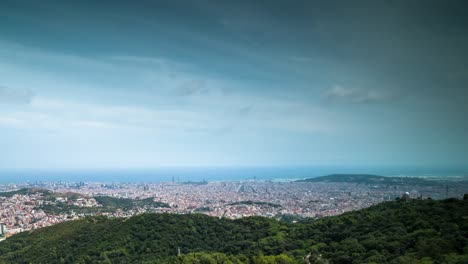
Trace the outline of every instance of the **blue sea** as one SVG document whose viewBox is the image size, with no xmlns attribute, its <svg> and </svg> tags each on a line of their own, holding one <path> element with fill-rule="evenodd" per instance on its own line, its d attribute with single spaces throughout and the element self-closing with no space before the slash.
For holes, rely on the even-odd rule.
<svg viewBox="0 0 468 264">
<path fill-rule="evenodd" d="M 47 182 L 56 182 L 60 181 L 75 182 L 83 181 L 86 182 L 100 182 L 104 183 L 117 182 L 169 182 L 174 181 L 178 182 L 193 181 L 236 181 L 259 180 L 285 181 L 308 178 L 337 173 L 359 173 L 374 174 L 386 176 L 468 176 L 468 167 L 438 168 L 404 167 L 357 167 L 317 166 L 315 167 L 255 167 L 189 168 L 168 168 L 146 169 L 55 169 L 47 170 L 43 169 L 27 170 L 0 170 L 0 183 Z"/>
</svg>

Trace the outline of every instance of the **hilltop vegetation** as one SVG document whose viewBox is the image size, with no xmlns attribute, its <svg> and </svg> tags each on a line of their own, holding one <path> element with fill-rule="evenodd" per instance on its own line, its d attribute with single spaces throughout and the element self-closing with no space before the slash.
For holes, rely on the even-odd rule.
<svg viewBox="0 0 468 264">
<path fill-rule="evenodd" d="M 58 202 L 54 204 L 40 205 L 42 206 L 37 207 L 45 212 L 51 214 L 69 213 L 69 212 L 73 211 L 80 214 L 90 214 L 112 212 L 116 212 L 117 210 L 121 210 L 125 211 L 143 207 L 164 208 L 169 208 L 170 206 L 166 203 L 153 201 L 153 198 L 149 198 L 138 200 L 139 199 L 118 198 L 106 196 L 95 196 L 94 198 L 100 206 L 98 207 L 86 207 L 73 205 L 63 202 Z M 73 197 L 68 196 L 69 199 L 73 199 Z"/>
<path fill-rule="evenodd" d="M 185 215 L 163 214 L 145 214 L 126 219 L 119 218 L 91 217 L 76 221 L 67 222 L 50 227 L 18 234 L 0 243 L 0 263 L 255 263 L 304 263 L 304 257 L 310 263 L 468 263 L 468 200 L 447 199 L 442 201 L 428 200 L 418 200 L 387 202 L 365 209 L 319 220 L 310 219 L 294 224 L 261 217 L 255 217 L 233 220 L 214 218 L 199 214 Z M 176 256 L 179 247 L 182 255 Z"/>
<path fill-rule="evenodd" d="M 338 182 L 349 183 L 372 184 L 395 185 L 411 185 L 428 186 L 432 186 L 441 185 L 442 183 L 438 181 L 434 180 L 427 180 L 422 178 L 414 177 L 391 177 L 375 175 L 367 174 L 333 174 L 329 175 L 317 177 L 300 180 L 296 182 Z"/>
<path fill-rule="evenodd" d="M 53 194 L 52 193 L 51 191 L 45 189 L 35 188 L 23 188 L 15 191 L 4 192 L 0 192 L 0 197 L 11 197 L 18 194 L 19 195 L 24 195 L 31 194 L 40 193 L 44 196 Z"/>
<path fill-rule="evenodd" d="M 136 199 L 122 198 L 118 198 L 107 196 L 95 196 L 96 201 L 100 204 L 105 208 L 110 209 L 119 209 L 119 208 L 127 210 L 139 207 L 147 206 L 165 208 L 171 207 L 166 203 L 160 202 L 156 202 L 151 198 L 142 199 L 140 200 Z"/>
</svg>

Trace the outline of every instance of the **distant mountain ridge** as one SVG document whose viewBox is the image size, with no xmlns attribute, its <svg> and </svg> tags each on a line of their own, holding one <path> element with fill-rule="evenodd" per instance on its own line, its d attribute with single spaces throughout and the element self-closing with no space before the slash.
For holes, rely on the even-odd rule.
<svg viewBox="0 0 468 264">
<path fill-rule="evenodd" d="M 305 179 L 296 181 L 297 182 L 336 182 L 351 183 L 374 184 L 402 185 L 420 185 L 431 186 L 443 184 L 441 182 L 434 180 L 429 180 L 418 177 L 402 177 L 388 176 L 384 176 L 369 174 L 332 174 L 330 175 L 322 176 L 318 177 Z"/>
</svg>

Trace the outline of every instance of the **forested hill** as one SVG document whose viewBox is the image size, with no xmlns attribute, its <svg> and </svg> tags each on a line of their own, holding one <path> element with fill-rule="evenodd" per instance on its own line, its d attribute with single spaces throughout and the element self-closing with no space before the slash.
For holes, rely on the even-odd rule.
<svg viewBox="0 0 468 264">
<path fill-rule="evenodd" d="M 383 176 L 367 174 L 332 174 L 330 175 L 322 176 L 318 177 L 299 180 L 296 182 L 339 182 L 352 183 L 375 184 L 402 185 L 410 185 L 431 186 L 443 184 L 441 182 L 434 180 L 429 180 L 417 177 L 395 177 Z"/>
<path fill-rule="evenodd" d="M 14 191 L 4 192 L 0 192 L 0 197 L 11 197 L 14 195 L 18 195 L 18 194 L 22 195 L 39 193 L 43 195 L 50 195 L 52 192 L 48 190 L 44 189 L 36 188 L 24 188 Z"/>
<path fill-rule="evenodd" d="M 220 219 L 198 214 L 186 215 L 164 214 L 144 214 L 127 219 L 96 217 L 59 224 L 54 226 L 16 235 L 0 243 L 0 263 L 262 263 L 468 263 L 468 200 L 449 199 L 440 201 L 430 200 L 416 200 L 387 202 L 363 210 L 346 213 L 342 215 L 315 220 L 311 219 L 293 224 L 260 217 L 245 218 L 237 220 Z M 178 247 L 183 255 L 177 256 Z"/>
</svg>

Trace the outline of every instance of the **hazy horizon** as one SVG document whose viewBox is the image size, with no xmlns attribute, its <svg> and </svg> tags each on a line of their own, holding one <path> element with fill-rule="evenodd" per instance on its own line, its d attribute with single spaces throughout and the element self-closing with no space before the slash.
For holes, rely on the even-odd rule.
<svg viewBox="0 0 468 264">
<path fill-rule="evenodd" d="M 92 169 L 86 168 L 73 169 L 67 168 L 55 169 L 0 169 L 0 183 L 49 182 L 99 182 L 106 183 L 115 182 L 140 183 L 163 182 L 181 182 L 198 181 L 218 182 L 241 181 L 287 181 L 310 178 L 335 174 L 368 174 L 384 176 L 423 177 L 446 178 L 452 180 L 456 177 L 468 177 L 468 167 L 449 168 L 393 167 L 370 167 L 354 166 L 342 167 L 318 166 L 280 167 L 189 167 L 183 168 L 179 167 L 151 168 L 96 168 Z"/>
</svg>

